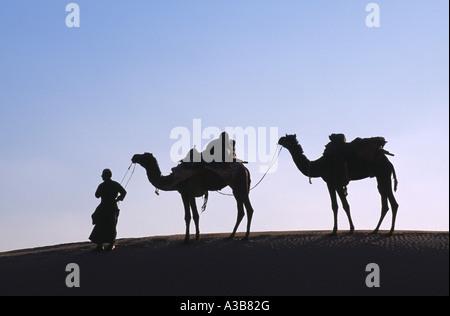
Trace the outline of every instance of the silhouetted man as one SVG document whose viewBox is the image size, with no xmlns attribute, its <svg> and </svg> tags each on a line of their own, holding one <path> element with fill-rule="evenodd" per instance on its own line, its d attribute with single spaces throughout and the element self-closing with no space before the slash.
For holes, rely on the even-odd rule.
<svg viewBox="0 0 450 316">
<path fill-rule="evenodd" d="M 236 141 L 230 138 L 227 132 L 222 132 L 218 138 L 213 140 L 208 143 L 205 150 L 200 153 L 195 147 L 190 150 L 185 157 L 181 161 L 185 168 L 203 168 L 207 164 L 222 168 L 222 167 L 226 166 L 226 163 L 239 162 L 248 163 L 244 161 L 237 158 L 236 159 L 235 148 Z"/>
<path fill-rule="evenodd" d="M 112 180 L 112 172 L 108 169 L 104 169 L 102 173 L 102 179 L 105 181 L 99 185 L 95 193 L 96 198 L 101 198 L 101 202 L 92 215 L 92 219 L 95 226 L 89 238 L 93 243 L 97 244 L 95 251 L 103 251 L 103 243 L 109 244 L 105 250 L 115 250 L 115 241 L 117 234 L 116 228 L 118 220 L 119 212 L 120 211 L 117 204 L 118 201 L 122 201 L 125 197 L 127 192 L 125 190 L 120 184 Z"/>
<path fill-rule="evenodd" d="M 233 162 L 235 157 L 235 140 L 230 140 L 229 136 L 227 132 L 222 132 L 218 138 L 211 141 L 207 146 L 205 150 L 202 154 L 205 161 L 208 162 L 221 162 L 219 163 L 228 162 Z"/>
</svg>

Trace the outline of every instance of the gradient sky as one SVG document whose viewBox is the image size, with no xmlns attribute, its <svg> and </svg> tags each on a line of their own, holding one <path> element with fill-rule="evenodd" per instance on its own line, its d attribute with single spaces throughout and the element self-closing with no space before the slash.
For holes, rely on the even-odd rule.
<svg viewBox="0 0 450 316">
<path fill-rule="evenodd" d="M 75 1 L 80 7 L 80 28 L 69 28 L 65 25 L 67 1 L 56 0 L 36 1 L 6 0 L 0 8 L 0 251 L 87 240 L 92 228 L 90 216 L 99 202 L 94 196 L 103 168 L 112 168 L 114 180 L 122 180 L 134 153 L 152 152 L 158 159 L 164 175 L 176 164 L 170 160 L 170 150 L 175 141 L 169 138 L 173 127 L 182 126 L 192 130 L 193 119 L 201 119 L 203 127 L 277 127 L 280 135 L 295 132 L 309 159 L 320 158 L 330 133 L 345 133 L 349 141 L 357 137 L 384 136 L 399 178 L 397 230 L 449 230 L 449 4 L 447 0 L 425 1 L 375 1 L 380 7 L 380 28 L 368 28 L 365 23 L 367 1 L 228 0 L 114 1 Z M 326 184 L 320 179 L 314 179 L 312 186 L 296 168 L 288 152 L 283 149 L 276 169 L 250 195 L 255 211 L 252 231 L 305 230 L 332 230 L 333 219 Z M 118 228 L 118 238 L 184 233 L 183 206 L 178 192 L 163 192 L 157 197 L 142 168 L 138 166 L 127 188 L 128 196 L 122 204 Z M 367 179 L 349 184 L 349 200 L 356 229 L 373 229 L 377 224 L 381 207 L 375 179 Z M 201 232 L 231 232 L 235 222 L 236 208 L 234 198 L 211 193 L 206 213 L 200 215 Z M 258 163 L 248 164 L 254 184 L 261 176 Z M 341 209 L 339 216 L 339 229 L 349 229 L 345 214 Z M 381 229 L 389 229 L 391 217 L 389 213 Z"/>
</svg>

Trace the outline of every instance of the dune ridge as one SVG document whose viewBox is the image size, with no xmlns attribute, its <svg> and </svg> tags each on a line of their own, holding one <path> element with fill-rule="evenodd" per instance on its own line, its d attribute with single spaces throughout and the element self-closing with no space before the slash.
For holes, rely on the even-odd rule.
<svg viewBox="0 0 450 316">
<path fill-rule="evenodd" d="M 161 236 L 119 239 L 115 252 L 91 253 L 92 244 L 85 242 L 66 244 L 0 253 L 0 295 L 134 295 L 197 296 L 270 296 L 325 295 L 449 295 L 449 232 L 399 231 L 389 238 L 385 231 L 375 235 L 365 231 L 358 231 L 351 235 L 342 232 L 336 237 L 330 237 L 326 231 L 283 231 L 279 232 L 253 232 L 249 241 L 241 241 L 242 233 L 232 240 L 226 240 L 227 234 L 204 234 L 198 242 L 193 241 L 186 245 L 182 243 L 185 235 Z M 380 288 L 367 288 L 365 281 L 368 274 L 365 269 L 369 263 L 376 263 L 380 268 Z M 69 263 L 76 263 L 80 269 L 80 288 L 67 288 L 65 281 L 68 274 L 65 269 Z"/>
</svg>

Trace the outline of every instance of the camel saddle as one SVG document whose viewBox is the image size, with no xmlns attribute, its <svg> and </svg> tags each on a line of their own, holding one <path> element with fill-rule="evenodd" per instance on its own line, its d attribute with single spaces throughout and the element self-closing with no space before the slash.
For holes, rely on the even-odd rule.
<svg viewBox="0 0 450 316">
<path fill-rule="evenodd" d="M 216 162 L 208 163 L 200 163 L 202 162 L 194 163 L 179 163 L 176 167 L 172 168 L 172 174 L 174 181 L 174 186 L 201 172 L 205 170 L 211 171 L 215 173 L 224 180 L 228 184 L 232 183 L 239 169 L 242 162 L 235 161 L 237 162 L 214 163 Z"/>
<path fill-rule="evenodd" d="M 325 147 L 323 155 L 332 159 L 347 161 L 352 160 L 361 160 L 369 163 L 373 162 L 377 154 L 381 153 L 393 156 L 394 155 L 384 149 L 384 146 L 387 142 L 384 137 L 359 138 L 359 137 L 348 143 L 344 134 L 332 134 L 329 136 L 330 142 Z"/>
<path fill-rule="evenodd" d="M 241 163 L 249 163 L 234 157 L 232 162 L 227 162 L 208 162 L 203 159 L 203 153 L 199 152 L 194 146 L 188 153 L 184 159 L 180 160 L 180 163 L 176 167 L 172 168 L 172 173 L 175 181 L 174 185 L 184 181 L 189 178 L 199 173 L 204 170 L 208 170 L 213 172 L 218 175 L 228 183 L 233 179 Z"/>
</svg>

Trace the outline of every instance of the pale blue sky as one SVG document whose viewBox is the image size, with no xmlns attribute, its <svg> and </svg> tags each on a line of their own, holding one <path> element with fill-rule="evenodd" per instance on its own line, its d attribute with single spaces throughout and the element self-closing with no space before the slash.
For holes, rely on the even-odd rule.
<svg viewBox="0 0 450 316">
<path fill-rule="evenodd" d="M 179 125 L 192 129 L 193 119 L 200 118 L 204 127 L 278 127 L 279 134 L 296 133 L 308 158 L 319 158 L 331 132 L 343 132 L 349 141 L 356 137 L 383 136 L 389 141 L 385 148 L 397 155 L 391 158 L 400 181 L 396 196 L 400 205 L 397 229 L 448 230 L 449 210 L 449 33 L 448 1 L 379 1 L 381 28 L 369 28 L 365 25 L 367 1 L 199 1 L 75 1 L 80 7 L 81 28 L 67 28 L 65 6 L 71 1 L 6 1 L 0 6 L 0 251 L 12 249 L 87 240 L 91 229 L 90 216 L 98 203 L 94 195 L 103 168 L 111 167 L 115 180 L 121 180 L 134 153 L 154 152 L 165 175 L 174 166 L 169 154 L 174 141 L 170 139 L 170 131 Z M 311 184 L 296 169 L 287 151 L 282 151 L 276 172 L 270 175 L 250 194 L 255 210 L 252 231 L 332 229 L 332 214 L 325 184 L 318 178 Z M 176 234 L 184 232 L 182 199 L 174 191 L 155 196 L 142 168 L 138 167 L 128 187 L 129 196 L 121 206 L 122 212 L 118 229 L 120 237 Z M 381 207 L 374 179 L 353 183 L 349 187 L 349 199 L 356 229 L 373 229 L 377 223 Z M 213 193 L 206 212 L 201 215 L 201 232 L 229 232 L 234 224 L 236 212 L 234 199 Z M 258 164 L 249 164 L 254 184 L 260 177 Z M 340 229 L 349 229 L 342 211 L 339 218 Z M 382 227 L 390 228 L 390 214 Z"/>
</svg>

